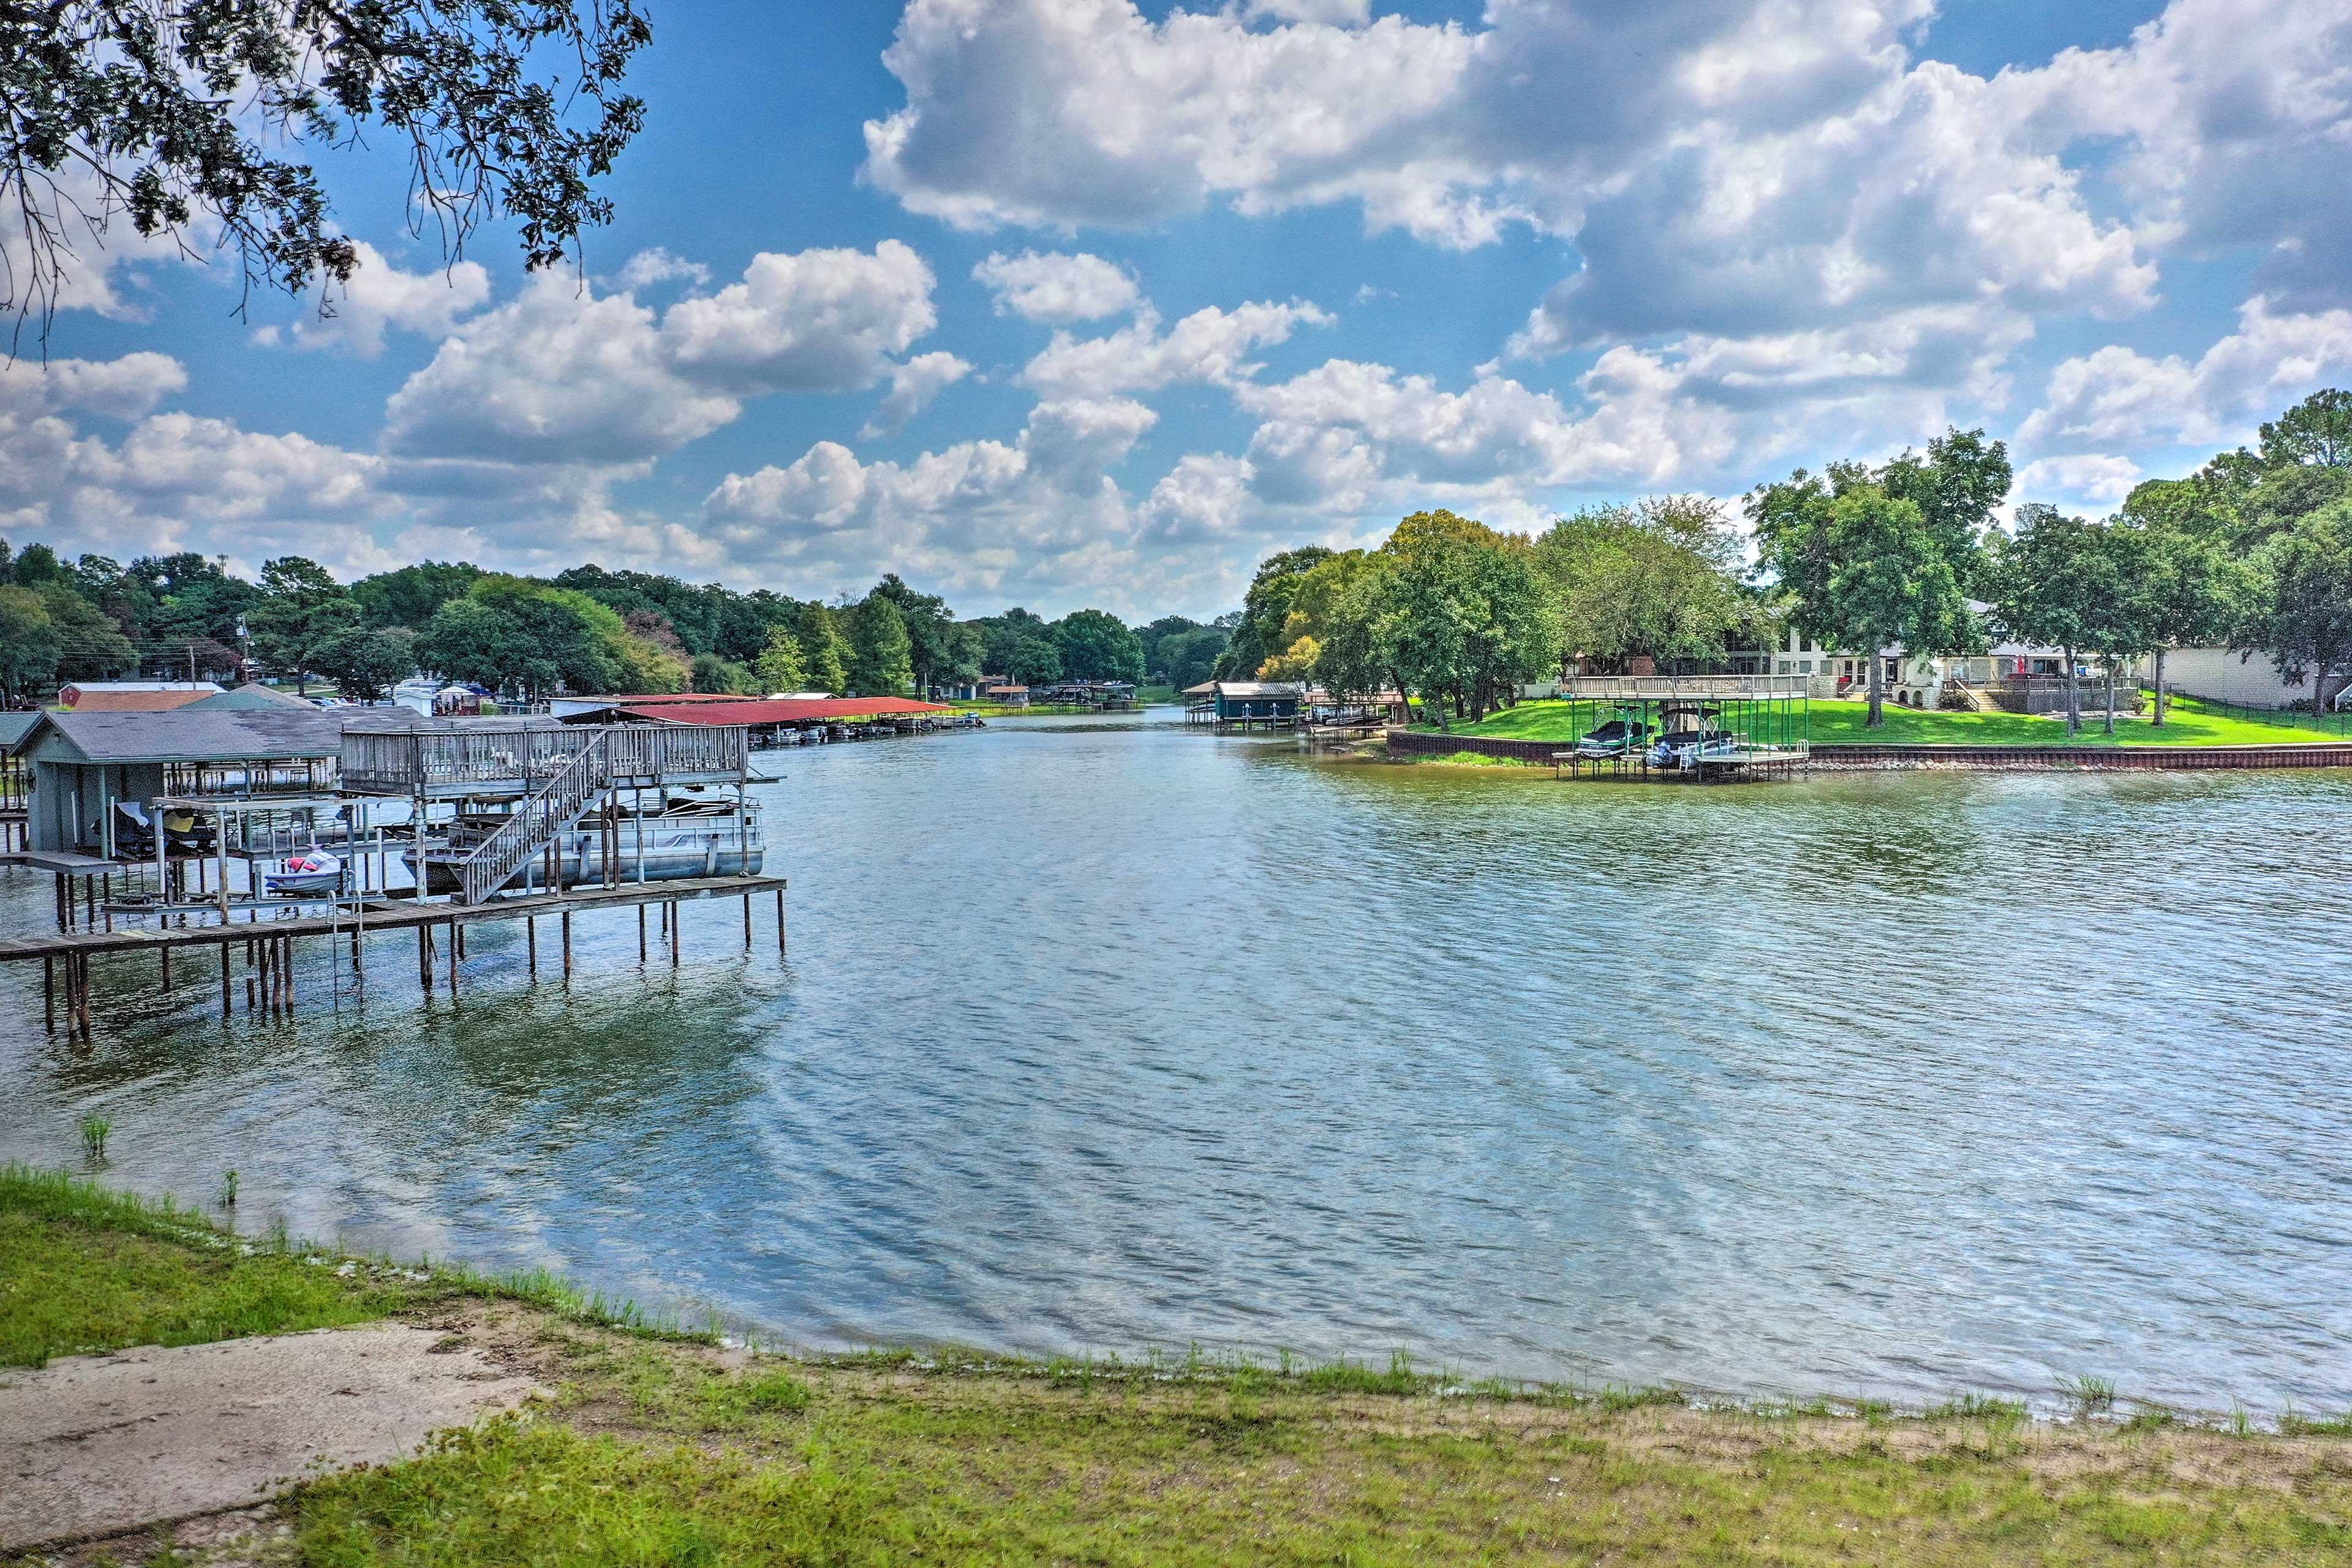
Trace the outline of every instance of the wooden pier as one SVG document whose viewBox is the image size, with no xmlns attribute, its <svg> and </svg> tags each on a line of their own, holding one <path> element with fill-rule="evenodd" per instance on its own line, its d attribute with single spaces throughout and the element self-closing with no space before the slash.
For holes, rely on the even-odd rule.
<svg viewBox="0 0 2352 1568">
<path fill-rule="evenodd" d="M 446 962 L 446 982 L 454 996 L 459 987 L 467 927 L 488 921 L 525 921 L 530 969 L 537 969 L 537 920 L 545 915 L 560 921 L 562 973 L 572 973 L 572 918 L 600 910 L 637 909 L 640 961 L 650 953 L 645 910 L 658 905 L 672 968 L 681 962 L 677 904 L 727 898 L 742 900 L 744 949 L 753 946 L 755 897 L 773 896 L 777 952 L 786 952 L 785 878 L 734 875 L 572 889 L 563 891 L 505 896 L 482 903 L 427 902 L 396 893 L 340 902 L 326 913 L 262 919 L 263 909 L 249 906 L 247 921 L 70 931 L 0 939 L 0 962 L 43 963 L 45 1021 L 53 1033 L 62 1016 L 68 1034 L 89 1038 L 93 987 L 89 961 L 98 956 L 155 952 L 161 988 L 171 991 L 174 954 L 201 947 L 219 949 L 221 1016 L 231 1016 L 237 991 L 233 959 L 241 946 L 246 961 L 243 989 L 248 1012 L 281 1015 L 293 1010 L 296 943 L 307 938 L 346 943 L 355 974 L 365 974 L 367 937 L 398 930 L 415 933 L 419 981 L 428 993 L 436 984 L 436 961 Z M 116 907 L 117 913 L 163 917 L 215 911 L 210 903 Z"/>
</svg>

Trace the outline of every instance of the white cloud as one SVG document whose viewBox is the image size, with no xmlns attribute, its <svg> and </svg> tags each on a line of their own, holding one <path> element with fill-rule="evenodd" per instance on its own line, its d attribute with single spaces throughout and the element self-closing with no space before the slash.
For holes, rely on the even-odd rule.
<svg viewBox="0 0 2352 1568">
<path fill-rule="evenodd" d="M 682 279 L 698 287 L 708 283 L 712 274 L 707 265 L 677 257 L 664 247 L 655 247 L 634 254 L 615 277 L 622 289 L 633 290 Z"/>
<path fill-rule="evenodd" d="M 160 353 L 139 352 L 103 363 L 69 358 L 43 362 L 26 359 L 0 363 L 0 413 L 26 416 L 76 410 L 131 418 L 147 412 L 163 398 L 184 389 L 188 378 L 179 361 Z"/>
<path fill-rule="evenodd" d="M 936 352 L 914 357 L 892 368 L 889 389 L 859 434 L 866 437 L 899 430 L 943 389 L 966 376 L 972 368 L 969 363 L 948 352 Z"/>
<path fill-rule="evenodd" d="M 2021 450 L 2034 451 L 2105 445 L 2138 449 L 2178 443 L 2231 443 L 2244 439 L 2256 423 L 2331 378 L 2352 374 L 2352 309 L 2274 314 L 2267 299 L 2257 295 L 2242 308 L 2237 331 L 2217 341 L 2194 363 L 2177 354 L 2156 358 L 2119 344 L 2062 362 L 2050 374 L 2044 403 L 2021 423 L 2015 437 Z"/>
<path fill-rule="evenodd" d="M 1244 9 L 1244 19 L 1255 21 L 1270 19 L 1342 26 L 1362 26 L 1370 21 L 1370 0 L 1250 0 Z"/>
<path fill-rule="evenodd" d="M 865 177 L 913 209 L 964 227 L 1150 224 L 1198 209 L 1215 193 L 1255 211 L 1288 204 L 1291 186 L 1314 187 L 1326 171 L 1352 190 L 1349 166 L 1375 153 L 1383 137 L 1426 122 L 1450 100 L 1474 46 L 1459 28 L 1416 26 L 1390 16 L 1355 32 L 1318 26 L 1252 32 L 1239 14 L 1176 12 L 1155 26 L 1125 0 L 913 0 L 884 61 L 908 89 L 908 107 L 867 125 Z"/>
<path fill-rule="evenodd" d="M 291 328 L 292 343 L 302 350 L 338 349 L 369 359 L 383 353 L 388 330 L 396 329 L 435 338 L 449 333 L 460 318 L 483 305 L 490 294 L 489 276 L 484 268 L 471 261 L 457 261 L 439 270 L 411 274 L 394 266 L 371 244 L 356 241 L 359 264 L 348 284 L 338 287 L 331 300 L 331 316 L 315 312 L 296 319 Z M 275 325 L 258 328 L 254 336 L 264 344 L 280 341 L 280 331 Z"/>
<path fill-rule="evenodd" d="M 2142 476 L 2140 468 L 2127 458 L 2109 455 L 2086 454 L 2041 458 L 2018 469 L 2011 495 L 2019 501 L 2047 500 L 2056 496 L 2078 500 L 2095 507 L 2110 507 L 2123 500 Z"/>
<path fill-rule="evenodd" d="M 1131 273 L 1093 254 L 1041 253 L 1026 249 L 1016 257 L 993 252 L 975 267 L 971 276 L 993 292 L 996 310 L 1050 324 L 1066 324 L 1100 319 L 1133 310 L 1142 303 L 1140 289 Z"/>
<path fill-rule="evenodd" d="M 2044 71 L 2024 74 L 2012 87 L 2021 109 L 2044 136 L 2106 136 L 2120 139 L 2116 177 L 2136 208 L 2136 222 L 2154 238 L 2189 251 L 2250 244 L 2271 252 L 2254 285 L 2289 309 L 2352 302 L 2352 283 L 2341 263 L 2352 242 L 2352 208 L 2317 194 L 2340 189 L 2347 147 L 2352 142 L 2352 0 L 2306 0 L 2284 7 L 2249 0 L 2176 0 L 2117 49 L 2064 51 Z"/>
<path fill-rule="evenodd" d="M 908 247 L 886 239 L 871 252 L 825 250 L 756 256 L 740 280 L 709 296 L 681 300 L 658 314 L 626 293 L 597 297 L 586 285 L 541 273 L 516 300 L 463 323 L 394 396 L 387 407 L 386 449 L 407 455 L 559 462 L 623 463 L 660 455 L 733 421 L 747 398 L 783 390 L 846 391 L 871 384 L 895 370 L 891 359 L 934 326 L 931 270 Z"/>
<path fill-rule="evenodd" d="M 1330 325 L 1333 318 L 1308 301 L 1294 300 L 1287 303 L 1251 302 L 1228 312 L 1212 306 L 1185 316 L 1162 334 L 1157 316 L 1147 310 L 1130 325 L 1101 338 L 1077 339 L 1058 331 L 1047 348 L 1033 358 L 1022 374 L 1024 383 L 1056 395 L 1104 396 L 1125 391 L 1146 391 L 1187 382 L 1232 383 L 1252 376 L 1261 368 L 1244 357 L 1258 348 L 1285 342 L 1300 325 Z"/>
</svg>

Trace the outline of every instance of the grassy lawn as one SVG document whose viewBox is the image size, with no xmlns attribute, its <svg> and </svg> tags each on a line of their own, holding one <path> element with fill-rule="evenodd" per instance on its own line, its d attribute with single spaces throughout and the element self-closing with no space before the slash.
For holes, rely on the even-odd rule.
<svg viewBox="0 0 2352 1568">
<path fill-rule="evenodd" d="M 1780 1408 L 1696 1409 L 1670 1393 L 1454 1386 L 1408 1367 L 1283 1369 L 1226 1363 L 1012 1363 L 950 1352 L 795 1361 L 639 1335 L 435 1280 L 378 1279 L 236 1247 L 199 1223 L 13 1170 L 0 1183 L 7 1315 L 53 1325 L 25 1342 L 55 1353 L 161 1323 L 192 1334 L 198 1321 L 251 1332 L 266 1318 L 219 1308 L 241 1279 L 249 1299 L 282 1290 L 275 1328 L 393 1312 L 476 1342 L 559 1391 L 550 1402 L 445 1439 L 420 1459 L 310 1482 L 281 1505 L 284 1561 L 325 1564 L 622 1563 L 2321 1563 L 2352 1550 L 2352 1440 L 2331 1431 L 2241 1435 L 2144 1418 L 2039 1426 L 2011 1405 L 1972 1399 L 1922 1416 Z M 96 1281 L 104 1310 L 71 1304 Z"/>
<path fill-rule="evenodd" d="M 2104 711 L 2086 708 L 2082 731 L 2070 740 L 2063 719 L 1994 712 L 1916 711 L 1889 704 L 1883 709 L 1884 726 L 1866 730 L 1867 703 L 1850 700 L 1815 700 L 1809 709 L 1812 743 L 1950 743 L 2018 745 L 2197 745 L 2283 743 L 2346 740 L 2342 730 L 2315 730 L 2292 713 L 2282 713 L 2275 722 L 2216 712 L 2192 698 L 2169 700 L 2166 725 L 2158 730 L 2145 716 L 2118 712 L 2115 737 L 2104 733 Z M 1454 726 L 1454 733 L 1568 742 L 1575 738 L 1569 703 L 1533 700 L 1489 715 L 1478 723 Z"/>
</svg>

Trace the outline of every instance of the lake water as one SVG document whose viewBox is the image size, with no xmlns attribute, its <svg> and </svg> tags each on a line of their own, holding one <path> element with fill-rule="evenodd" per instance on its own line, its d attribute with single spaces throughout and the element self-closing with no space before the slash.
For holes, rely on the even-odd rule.
<svg viewBox="0 0 2352 1568">
<path fill-rule="evenodd" d="M 200 1196 L 237 1168 L 241 1220 L 391 1251 L 551 1267 L 647 1303 L 702 1310 L 810 1345 L 944 1340 L 1037 1352 L 1233 1345 L 1383 1359 L 1393 1347 L 1468 1372 L 1920 1400 L 1980 1388 L 2046 1397 L 2058 1377 L 2093 1372 L 2134 1394 L 2205 1408 L 2352 1405 L 2352 1116 L 2345 978 L 2352 970 L 2352 780 L 2333 775 L 1867 775 L 1719 789 L 1556 784 L 1543 773 L 1313 760 L 1286 740 L 1213 738 L 1159 712 L 1128 722 L 1016 721 L 973 734 L 766 753 L 772 868 L 792 877 L 790 961 L 776 956 L 767 905 L 747 955 L 736 903 L 688 907 L 683 966 L 639 965 L 632 913 L 583 918 L 578 978 L 525 980 L 520 927 L 471 937 L 463 995 L 418 996 L 410 939 L 385 938 L 362 997 L 309 954 L 295 1024 L 220 1023 L 208 965 L 167 1005 L 144 963 L 99 969 L 99 1035 L 87 1049 L 42 1034 L 37 968 L 0 970 L 0 1157 L 79 1166 L 79 1115 L 111 1118 L 110 1180 Z M 2 870 L 0 900 L 19 930 L 49 918 L 47 878 Z"/>
</svg>

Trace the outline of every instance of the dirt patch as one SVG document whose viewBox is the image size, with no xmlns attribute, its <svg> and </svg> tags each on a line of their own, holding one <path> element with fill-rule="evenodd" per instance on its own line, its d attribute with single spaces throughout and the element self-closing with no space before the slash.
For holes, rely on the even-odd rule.
<svg viewBox="0 0 2352 1568">
<path fill-rule="evenodd" d="M 163 1521 L 247 1507 L 320 1471 L 392 1460 L 417 1450 L 428 1435 L 516 1406 L 541 1387 L 467 1345 L 440 1347 L 446 1334 L 407 1325 L 382 1324 L 168 1349 L 151 1347 L 52 1362 L 47 1368 L 0 1374 L 0 1551 L 18 1552 L 112 1536 Z"/>
</svg>

